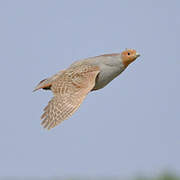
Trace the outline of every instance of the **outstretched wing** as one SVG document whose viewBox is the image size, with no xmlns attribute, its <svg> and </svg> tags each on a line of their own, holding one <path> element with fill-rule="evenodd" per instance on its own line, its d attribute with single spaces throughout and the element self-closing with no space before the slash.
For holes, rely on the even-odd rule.
<svg viewBox="0 0 180 180">
<path fill-rule="evenodd" d="M 61 74 L 52 84 L 51 89 L 54 94 L 54 97 L 50 100 L 48 104 L 44 110 L 44 113 L 41 118 L 43 119 L 42 124 L 44 128 L 50 129 L 61 123 L 64 120 L 70 117 L 79 107 L 88 93 L 89 92 L 94 88 L 95 82 L 96 77 L 99 72 L 99 67 L 95 66 L 89 65 L 84 64 L 84 65 L 73 67 L 68 69 Z"/>
</svg>

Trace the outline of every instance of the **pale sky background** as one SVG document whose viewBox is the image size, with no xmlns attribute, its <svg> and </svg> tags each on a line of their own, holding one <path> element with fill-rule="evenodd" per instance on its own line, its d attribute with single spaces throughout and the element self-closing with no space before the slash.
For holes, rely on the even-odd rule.
<svg viewBox="0 0 180 180">
<path fill-rule="evenodd" d="M 130 176 L 138 174 L 148 174 L 152 175 L 160 173 L 167 169 L 179 173 L 180 169 L 180 51 L 180 0 L 156 0 L 152 1 L 136 0 L 52 0 L 0 0 L 0 72 L 1 82 L 0 105 L 1 109 L 0 138 L 0 176 L 10 175 L 15 176 L 69 176 L 74 175 L 91 176 Z M 103 89 L 89 94 L 79 110 L 68 120 L 64 121 L 61 125 L 50 131 L 44 130 L 40 125 L 40 117 L 44 108 L 52 96 L 52 92 L 42 91 L 32 93 L 34 86 L 41 80 L 67 67 L 75 60 L 107 53 L 120 52 L 126 48 L 135 48 L 141 54 L 140 58 L 130 65 L 126 71 Z"/>
</svg>

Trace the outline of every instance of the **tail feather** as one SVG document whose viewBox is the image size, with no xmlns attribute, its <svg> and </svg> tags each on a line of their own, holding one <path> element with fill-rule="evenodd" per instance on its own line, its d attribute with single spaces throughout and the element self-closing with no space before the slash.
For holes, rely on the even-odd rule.
<svg viewBox="0 0 180 180">
<path fill-rule="evenodd" d="M 63 70 L 61 71 L 49 78 L 45 79 L 41 81 L 40 82 L 35 88 L 33 91 L 33 92 L 39 90 L 39 89 L 50 90 L 51 88 L 52 82 L 62 74 L 65 70 Z"/>
<path fill-rule="evenodd" d="M 49 79 L 45 79 L 41 81 L 40 82 L 35 88 L 33 91 L 33 92 L 38 90 L 41 89 L 50 90 L 51 86 L 51 82 L 52 83 Z"/>
</svg>

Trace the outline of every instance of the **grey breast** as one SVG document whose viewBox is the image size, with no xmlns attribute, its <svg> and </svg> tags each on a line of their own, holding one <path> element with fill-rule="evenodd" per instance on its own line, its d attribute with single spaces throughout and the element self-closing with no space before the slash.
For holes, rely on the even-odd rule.
<svg viewBox="0 0 180 180">
<path fill-rule="evenodd" d="M 111 54 L 109 55 L 103 55 L 80 60 L 73 63 L 70 67 L 78 66 L 82 64 L 89 64 L 97 66 L 100 68 L 100 72 L 97 76 L 95 86 L 93 89 L 93 90 L 97 90 L 102 88 L 105 86 L 121 73 L 125 68 L 121 61 L 120 54 L 111 55 Z"/>
<path fill-rule="evenodd" d="M 97 77 L 96 79 L 96 83 L 94 88 L 93 89 L 93 90 L 97 90 L 102 88 L 104 87 L 115 78 L 122 72 L 123 72 L 125 68 L 119 56 L 109 56 L 104 57 L 102 56 L 93 63 L 96 64 L 100 67 L 100 72 Z"/>
</svg>

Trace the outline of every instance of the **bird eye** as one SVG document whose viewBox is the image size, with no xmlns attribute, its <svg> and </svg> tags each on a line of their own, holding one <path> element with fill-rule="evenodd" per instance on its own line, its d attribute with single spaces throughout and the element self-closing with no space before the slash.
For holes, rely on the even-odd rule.
<svg viewBox="0 0 180 180">
<path fill-rule="evenodd" d="M 128 52 L 128 55 L 130 55 L 130 52 Z"/>
</svg>

